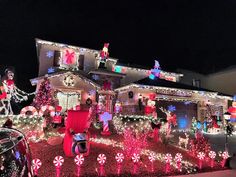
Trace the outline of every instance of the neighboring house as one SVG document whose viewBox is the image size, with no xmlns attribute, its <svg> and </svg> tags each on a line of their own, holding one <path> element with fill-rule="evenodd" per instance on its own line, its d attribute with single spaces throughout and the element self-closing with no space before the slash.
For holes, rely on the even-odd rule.
<svg viewBox="0 0 236 177">
<path fill-rule="evenodd" d="M 222 116 L 223 112 L 228 109 L 228 101 L 232 98 L 213 91 L 201 88 L 204 76 L 198 75 L 195 77 L 186 74 L 186 77 L 182 74 L 160 70 L 157 78 L 148 77 L 156 66 L 156 62 L 153 70 L 124 64 L 117 63 L 119 59 L 108 57 L 104 60 L 101 56 L 105 55 L 109 57 L 108 48 L 104 47 L 101 51 L 42 40 L 36 39 L 37 54 L 39 65 L 38 77 L 31 79 L 31 85 L 37 85 L 36 91 L 37 91 L 45 75 L 49 78 L 53 92 L 54 98 L 63 109 L 64 111 L 80 105 L 82 109 L 88 109 L 91 104 L 97 104 L 98 110 L 113 113 L 114 106 L 117 100 L 122 104 L 122 114 L 144 114 L 143 108 L 155 100 L 157 109 L 161 107 L 166 107 L 171 106 L 176 108 L 176 114 L 179 122 L 184 122 L 183 128 L 189 127 L 191 123 L 192 117 L 197 117 L 201 120 L 210 115 L 217 115 Z M 191 78 L 195 78 L 194 86 L 190 86 L 189 82 Z M 185 81 L 188 85 L 182 83 L 179 81 Z M 164 114 L 159 111 L 158 115 Z"/>
<path fill-rule="evenodd" d="M 192 71 L 183 69 L 179 69 L 176 71 L 183 73 L 185 77 L 181 78 L 180 82 L 189 85 L 198 86 L 206 89 L 213 90 L 217 91 L 218 92 L 230 95 L 235 95 L 236 93 L 236 66 L 232 66 L 230 67 L 225 69 L 211 74 L 205 75 Z"/>
</svg>

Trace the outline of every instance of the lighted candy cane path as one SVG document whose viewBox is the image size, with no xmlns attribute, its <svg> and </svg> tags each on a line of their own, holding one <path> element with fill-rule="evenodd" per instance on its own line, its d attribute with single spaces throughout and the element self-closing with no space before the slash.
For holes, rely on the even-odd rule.
<svg viewBox="0 0 236 177">
<path fill-rule="evenodd" d="M 113 139 L 107 138 L 90 138 L 90 141 L 95 143 L 102 144 L 109 146 L 115 147 L 123 149 L 123 143 L 117 141 Z M 164 164 L 166 163 L 165 159 L 165 155 L 167 154 L 162 153 L 158 153 L 153 150 L 145 149 L 143 149 L 140 155 L 145 155 L 147 159 L 149 157 L 151 153 L 154 157 L 155 156 L 156 161 L 162 162 Z M 186 171 L 187 173 L 196 172 L 196 168 L 195 168 L 197 165 L 190 162 L 186 160 L 184 160 L 184 157 L 183 157 L 181 162 L 183 171 Z M 173 168 L 179 169 L 178 166 L 177 162 L 173 161 L 172 161 L 171 165 L 175 167 Z"/>
</svg>

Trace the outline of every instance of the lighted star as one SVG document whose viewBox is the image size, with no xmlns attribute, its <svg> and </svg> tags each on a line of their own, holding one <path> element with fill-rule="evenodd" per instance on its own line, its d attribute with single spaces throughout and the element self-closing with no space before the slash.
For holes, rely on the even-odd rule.
<svg viewBox="0 0 236 177">
<path fill-rule="evenodd" d="M 50 58 L 54 56 L 54 52 L 52 51 L 48 51 L 46 55 L 49 59 Z"/>
<path fill-rule="evenodd" d="M 55 71 L 55 69 L 51 67 L 49 68 L 48 69 L 48 74 L 56 72 Z"/>
</svg>

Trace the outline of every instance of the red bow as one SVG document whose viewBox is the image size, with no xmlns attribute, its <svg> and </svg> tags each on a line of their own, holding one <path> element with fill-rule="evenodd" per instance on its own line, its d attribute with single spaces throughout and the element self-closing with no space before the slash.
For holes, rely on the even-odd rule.
<svg viewBox="0 0 236 177">
<path fill-rule="evenodd" d="M 66 50 L 66 54 L 65 55 L 66 59 L 66 63 L 68 64 L 72 64 L 75 62 L 73 61 L 75 54 L 75 53 L 73 50 L 70 54 L 69 50 Z"/>
</svg>

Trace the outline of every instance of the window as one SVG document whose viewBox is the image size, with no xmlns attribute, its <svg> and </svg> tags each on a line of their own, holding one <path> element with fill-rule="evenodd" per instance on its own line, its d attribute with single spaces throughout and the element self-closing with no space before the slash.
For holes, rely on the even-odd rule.
<svg viewBox="0 0 236 177">
<path fill-rule="evenodd" d="M 201 87 L 201 83 L 200 79 L 193 79 L 192 81 L 192 85 L 196 87 Z"/>
</svg>

